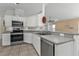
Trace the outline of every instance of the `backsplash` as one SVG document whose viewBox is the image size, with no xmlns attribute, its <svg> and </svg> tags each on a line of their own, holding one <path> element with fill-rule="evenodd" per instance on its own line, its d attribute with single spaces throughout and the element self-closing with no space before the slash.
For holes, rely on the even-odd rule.
<svg viewBox="0 0 79 59">
<path fill-rule="evenodd" d="M 44 27 L 24 27 L 28 30 L 44 30 Z"/>
</svg>

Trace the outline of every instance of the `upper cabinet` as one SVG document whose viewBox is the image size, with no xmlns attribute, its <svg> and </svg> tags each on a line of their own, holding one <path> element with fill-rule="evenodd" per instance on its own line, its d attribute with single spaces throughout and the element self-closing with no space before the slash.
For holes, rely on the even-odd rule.
<svg viewBox="0 0 79 59">
<path fill-rule="evenodd" d="M 12 25 L 12 21 L 13 17 L 11 16 L 6 16 L 4 17 L 5 23 L 5 27 L 11 27 Z"/>
<path fill-rule="evenodd" d="M 38 20 L 37 19 L 37 14 L 36 16 L 31 16 L 26 19 L 27 25 L 29 27 L 33 27 L 37 26 L 38 22 L 37 24 Z"/>
<path fill-rule="evenodd" d="M 26 16 L 25 22 L 27 23 L 25 23 L 27 27 L 40 27 L 44 25 L 42 22 L 42 14 L 38 14 L 36 15 L 31 16 L 27 17 Z"/>
<path fill-rule="evenodd" d="M 43 22 L 42 24 L 42 19 L 43 15 L 41 14 L 42 13 L 38 14 L 26 17 L 15 16 L 9 15 L 5 15 L 4 19 L 5 21 L 5 27 L 7 28 L 12 27 L 12 22 L 13 20 L 18 21 L 22 21 L 23 23 L 24 28 L 26 28 L 30 27 L 28 28 L 32 27 L 33 27 L 33 29 L 39 29 L 37 28 L 41 29 L 39 28 L 44 26 Z M 31 29 L 32 29 L 32 28 L 31 28 Z"/>
<path fill-rule="evenodd" d="M 12 23 L 13 19 L 15 21 L 20 21 L 24 22 L 25 18 L 26 17 L 22 17 L 16 16 L 6 15 L 4 18 L 5 22 L 5 26 L 8 27 L 12 27 Z"/>
</svg>

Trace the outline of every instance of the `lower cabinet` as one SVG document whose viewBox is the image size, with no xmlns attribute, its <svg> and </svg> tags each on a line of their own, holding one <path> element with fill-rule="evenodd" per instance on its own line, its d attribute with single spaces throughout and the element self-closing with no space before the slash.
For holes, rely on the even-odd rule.
<svg viewBox="0 0 79 59">
<path fill-rule="evenodd" d="M 74 41 L 70 41 L 72 42 L 63 43 L 65 44 L 55 45 L 55 56 L 74 56 Z"/>
<path fill-rule="evenodd" d="M 40 37 L 41 36 L 34 34 L 33 35 L 32 43 L 35 49 L 39 56 L 40 54 L 41 56 L 41 48 L 40 50 L 41 46 Z"/>
<path fill-rule="evenodd" d="M 39 35 L 32 33 L 24 33 L 24 42 L 32 44 L 39 56 L 41 54 L 40 47 L 41 49 L 40 45 L 41 47 L 40 36 Z"/>
<path fill-rule="evenodd" d="M 2 46 L 5 46 L 10 45 L 10 33 L 6 33 L 2 34 Z"/>
<path fill-rule="evenodd" d="M 24 42 L 28 43 L 32 43 L 32 33 L 26 33 L 25 31 L 24 36 Z"/>
</svg>

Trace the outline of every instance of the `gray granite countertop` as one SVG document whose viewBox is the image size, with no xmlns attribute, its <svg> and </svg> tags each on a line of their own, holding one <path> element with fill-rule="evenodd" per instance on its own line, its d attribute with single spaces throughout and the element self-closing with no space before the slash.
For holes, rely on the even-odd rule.
<svg viewBox="0 0 79 59">
<path fill-rule="evenodd" d="M 39 32 L 44 33 L 42 32 L 46 33 L 44 32 L 50 33 L 48 32 L 53 33 L 59 33 L 60 35 L 60 33 L 73 35 L 79 35 L 79 33 L 70 33 L 64 32 L 54 31 L 56 32 L 51 31 L 39 30 L 23 30 L 23 32 L 28 32 L 35 33 Z M 11 33 L 11 31 L 4 31 L 6 32 L 2 32 L 5 33 Z"/>
<path fill-rule="evenodd" d="M 50 33 L 48 32 L 53 33 L 59 33 L 60 35 L 60 33 L 64 34 L 75 35 L 79 35 L 79 33 L 77 33 L 73 32 L 73 33 L 66 32 L 54 31 L 56 32 L 51 31 L 39 30 L 24 30 L 24 32 L 35 32 L 33 33 L 38 32 L 46 32 Z"/>
<path fill-rule="evenodd" d="M 33 33 L 38 32 L 49 32 L 51 31 L 46 31 L 34 30 L 23 30 L 23 32 L 30 32 L 32 33 L 35 32 Z M 11 31 L 4 31 L 6 32 L 2 32 L 5 33 L 11 33 Z"/>
<path fill-rule="evenodd" d="M 62 44 L 67 42 L 74 41 L 74 39 L 69 37 L 60 36 L 52 35 L 41 35 L 41 39 L 42 38 L 51 42 L 57 44 Z"/>
<path fill-rule="evenodd" d="M 69 41 L 73 41 L 74 39 L 71 37 L 67 37 L 72 34 L 77 34 L 77 33 L 65 33 L 65 32 L 51 32 L 51 31 L 40 31 L 38 30 L 38 31 L 35 30 L 35 31 L 34 30 L 24 30 L 24 32 L 30 32 L 30 33 L 33 33 L 40 36 L 41 37 L 53 43 L 55 43 L 55 44 L 62 44 L 62 43 L 69 42 Z M 50 32 L 50 33 L 54 33 L 52 35 L 40 35 L 35 33 L 43 33 L 44 32 L 44 33 L 49 33 Z M 68 36 L 61 36 L 59 35 L 60 33 L 67 34 Z M 6 32 L 3 32 L 3 35 L 4 33 L 11 33 L 11 31 L 6 31 Z M 68 34 L 69 34 L 69 35 Z"/>
</svg>

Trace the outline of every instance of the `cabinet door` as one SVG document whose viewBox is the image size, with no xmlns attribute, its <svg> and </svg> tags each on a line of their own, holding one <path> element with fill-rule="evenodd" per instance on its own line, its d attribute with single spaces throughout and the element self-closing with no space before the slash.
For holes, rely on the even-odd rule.
<svg viewBox="0 0 79 59">
<path fill-rule="evenodd" d="M 26 19 L 27 23 L 27 26 L 31 27 L 34 26 L 32 27 L 36 26 L 37 26 L 38 22 L 37 21 L 37 16 L 35 15 L 33 16 L 31 16 L 26 18 L 27 20 Z"/>
<path fill-rule="evenodd" d="M 4 20 L 5 18 L 5 24 L 6 28 L 9 27 L 13 26 L 12 25 L 12 18 L 14 17 L 10 16 L 5 16 Z"/>
<path fill-rule="evenodd" d="M 39 55 L 41 54 L 40 47 L 41 49 L 40 45 L 41 47 L 40 43 L 41 44 L 40 40 L 40 36 L 38 35 L 33 34 L 33 43 L 32 43 L 34 47 Z"/>
<path fill-rule="evenodd" d="M 65 44 L 56 45 L 55 48 L 55 55 L 58 56 L 73 56 L 74 55 L 74 51 L 73 47 L 74 49 L 73 44 L 74 44 L 72 40 L 71 42 L 63 43 Z"/>
<path fill-rule="evenodd" d="M 28 43 L 32 43 L 32 33 L 24 33 L 24 42 Z"/>
<path fill-rule="evenodd" d="M 3 46 L 10 45 L 10 34 L 2 34 L 2 44 Z"/>
<path fill-rule="evenodd" d="M 23 25 L 25 29 L 27 27 L 27 23 L 28 19 L 26 16 L 23 21 Z"/>
</svg>

